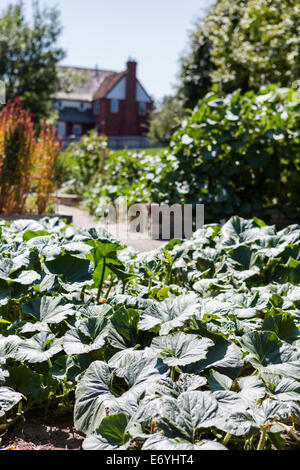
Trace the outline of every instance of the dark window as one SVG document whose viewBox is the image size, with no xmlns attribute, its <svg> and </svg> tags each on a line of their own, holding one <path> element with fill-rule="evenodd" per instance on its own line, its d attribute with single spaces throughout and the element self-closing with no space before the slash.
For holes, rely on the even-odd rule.
<svg viewBox="0 0 300 470">
<path fill-rule="evenodd" d="M 113 99 L 112 101 L 111 99 L 111 112 L 114 113 L 118 113 L 118 111 L 119 105 L 118 100 Z"/>
<path fill-rule="evenodd" d="M 146 115 L 146 111 L 147 111 L 146 107 L 146 103 L 144 102 L 139 102 L 139 115 L 144 116 Z"/>
<path fill-rule="evenodd" d="M 100 106 L 100 101 L 96 101 L 95 103 L 94 110 L 95 114 L 100 114 L 101 107 Z"/>
<path fill-rule="evenodd" d="M 82 133 L 82 126 L 78 124 L 74 124 L 72 128 L 72 133 L 77 136 L 80 136 Z"/>
</svg>

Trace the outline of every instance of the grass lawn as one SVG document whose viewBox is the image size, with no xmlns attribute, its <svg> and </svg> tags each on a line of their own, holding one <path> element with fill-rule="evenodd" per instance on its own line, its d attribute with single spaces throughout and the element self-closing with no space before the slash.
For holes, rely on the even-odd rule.
<svg viewBox="0 0 300 470">
<path fill-rule="evenodd" d="M 156 148 L 150 148 L 132 149 L 113 150 L 112 150 L 116 157 L 117 156 L 122 156 L 127 153 L 130 152 L 134 153 L 135 152 L 143 152 L 149 155 L 155 155 L 161 152 L 162 151 L 166 150 L 167 147 L 158 147 Z"/>
</svg>

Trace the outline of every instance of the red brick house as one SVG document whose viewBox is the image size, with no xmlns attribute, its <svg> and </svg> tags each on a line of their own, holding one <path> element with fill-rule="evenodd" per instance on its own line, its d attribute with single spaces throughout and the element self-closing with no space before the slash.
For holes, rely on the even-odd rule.
<svg viewBox="0 0 300 470">
<path fill-rule="evenodd" d="M 75 68 L 77 74 L 82 74 L 83 79 L 81 85 L 70 92 L 60 91 L 54 95 L 55 105 L 59 112 L 57 127 L 59 136 L 65 139 L 78 138 L 93 128 L 106 135 L 114 146 L 124 146 L 131 141 L 137 145 L 143 141 L 148 128 L 149 118 L 153 103 L 151 98 L 138 79 L 136 74 L 137 64 L 134 60 L 129 59 L 127 63 L 127 69 L 120 73 L 112 71 L 95 69 Z"/>
</svg>

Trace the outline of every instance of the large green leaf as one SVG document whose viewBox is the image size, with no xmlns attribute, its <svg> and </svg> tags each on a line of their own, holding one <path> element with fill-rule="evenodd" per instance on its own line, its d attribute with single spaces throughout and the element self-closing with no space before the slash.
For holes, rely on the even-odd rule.
<svg viewBox="0 0 300 470">
<path fill-rule="evenodd" d="M 195 443 L 196 430 L 200 428 L 206 428 L 211 426 L 211 423 L 217 415 L 218 408 L 218 404 L 216 400 L 210 392 L 191 391 L 182 393 L 177 399 L 165 396 L 159 400 L 159 406 L 158 415 L 155 419 L 157 428 L 161 430 L 166 437 L 180 437 L 189 441 Z"/>
<path fill-rule="evenodd" d="M 47 400 L 51 392 L 55 392 L 51 384 L 47 383 L 47 377 L 44 375 L 35 371 L 24 365 L 20 365 L 18 366 L 14 366 L 10 368 L 10 375 L 7 380 L 7 384 L 17 390 L 24 395 L 28 399 L 32 397 L 36 403 L 41 403 Z"/>
<path fill-rule="evenodd" d="M 264 370 L 261 374 L 263 379 L 267 383 L 268 389 L 268 394 L 273 398 L 277 400 L 286 401 L 295 400 L 300 402 L 300 386 L 299 381 L 292 378 L 270 373 Z"/>
<path fill-rule="evenodd" d="M 259 377 L 255 376 L 247 376 L 243 377 L 240 377 L 237 381 L 238 386 L 240 390 L 239 390 L 238 394 L 247 404 L 251 405 L 256 404 L 259 400 L 263 398 L 267 392 L 263 382 Z"/>
<path fill-rule="evenodd" d="M 50 261 L 46 261 L 45 264 L 50 273 L 55 274 L 62 276 L 63 281 L 72 283 L 79 282 L 83 282 L 91 280 L 93 269 L 92 264 L 89 260 L 76 257 L 69 254 L 66 254 L 55 259 Z"/>
<path fill-rule="evenodd" d="M 212 340 L 208 338 L 202 338 L 193 334 L 186 334 L 182 332 L 172 334 L 156 338 L 151 342 L 151 347 L 158 350 L 163 357 L 163 362 L 171 367 L 182 366 L 196 362 L 197 362 L 206 358 L 208 349 L 212 347 L 214 344 Z"/>
<path fill-rule="evenodd" d="M 300 337 L 300 332 L 296 325 L 294 320 L 290 314 L 286 314 L 284 315 L 275 315 L 269 316 L 264 320 L 263 325 L 263 330 L 274 331 L 280 339 L 288 342 L 292 342 Z"/>
<path fill-rule="evenodd" d="M 95 432 L 87 437 L 84 441 L 82 446 L 83 450 L 114 450 L 112 449 L 125 450 L 126 448 L 126 444 L 130 438 L 129 434 L 126 432 L 128 424 L 130 420 L 130 416 L 123 414 L 125 413 L 120 413 L 111 416 L 107 416 L 107 417 L 103 419 L 100 425 Z"/>
<path fill-rule="evenodd" d="M 274 234 L 274 227 L 260 227 L 256 220 L 247 220 L 237 216 L 232 216 L 223 226 L 221 230 L 221 236 L 222 244 L 228 248 L 255 241 L 268 234 Z"/>
<path fill-rule="evenodd" d="M 90 252 L 86 256 L 86 258 L 92 261 L 94 265 L 93 279 L 96 286 L 99 286 L 103 275 L 103 268 L 104 270 L 104 275 L 103 279 L 105 280 L 108 276 L 110 272 L 114 272 L 113 266 L 118 267 L 120 271 L 125 273 L 123 263 L 119 260 L 117 256 L 117 252 L 123 248 L 118 242 L 113 242 L 108 239 L 97 240 L 93 239 L 85 242 L 88 246 L 92 247 Z M 105 262 L 105 268 L 103 267 Z"/>
<path fill-rule="evenodd" d="M 233 379 L 238 375 L 243 366 L 243 360 L 242 353 L 238 346 L 232 342 L 228 341 L 218 334 L 214 334 L 207 331 L 203 324 L 196 320 L 194 325 L 199 327 L 199 334 L 207 337 L 213 341 L 214 345 L 208 349 L 207 357 L 204 359 L 192 364 L 183 367 L 183 372 L 195 373 L 199 373 L 206 369 L 213 368 L 219 372 Z"/>
<path fill-rule="evenodd" d="M 221 450 L 223 451 L 228 449 L 220 443 L 213 441 L 207 440 L 203 440 L 195 444 L 189 441 L 182 438 L 168 438 L 157 433 L 147 439 L 142 449 L 147 451 L 154 450 L 175 450 L 173 451 L 190 450 L 188 451 L 198 450 L 202 451 L 207 450 L 214 451 Z"/>
<path fill-rule="evenodd" d="M 67 355 L 73 355 L 87 353 L 91 351 L 101 349 L 105 342 L 110 330 L 110 324 L 109 317 L 103 314 L 98 316 L 91 316 L 76 323 L 76 327 L 69 330 L 63 337 L 63 347 Z"/>
<path fill-rule="evenodd" d="M 155 355 L 147 354 L 146 351 L 141 356 L 140 351 L 132 351 L 132 353 L 126 356 L 125 360 L 117 365 L 115 372 L 118 377 L 122 377 L 130 388 L 127 393 L 128 397 L 133 391 L 141 392 L 148 388 L 146 387 L 151 387 L 152 383 L 162 378 L 167 373 L 168 369 L 166 365 L 164 365 L 160 358 Z"/>
<path fill-rule="evenodd" d="M 103 419 L 107 414 L 108 409 L 112 414 L 120 412 L 117 400 L 119 395 L 113 391 L 113 377 L 114 379 L 113 369 L 103 362 L 99 361 L 94 361 L 88 368 L 85 373 L 79 381 L 76 390 L 76 398 L 74 410 L 74 421 L 76 429 L 85 433 L 90 434 L 97 429 Z"/>
<path fill-rule="evenodd" d="M 67 304 L 63 301 L 62 297 L 51 297 L 45 296 L 43 297 L 34 299 L 27 303 L 22 305 L 22 309 L 24 313 L 28 314 L 35 318 L 37 322 L 43 322 L 51 324 L 55 324 L 59 323 L 64 320 L 69 316 L 77 314 L 72 304 Z"/>
<path fill-rule="evenodd" d="M 2 386 L 1 388 L 0 386 L 0 417 L 4 416 L 6 412 L 10 410 L 14 406 L 21 401 L 22 397 L 22 394 L 8 387 L 6 387 Z"/>
<path fill-rule="evenodd" d="M 11 335 L 7 337 L 0 335 L 0 362 L 5 362 L 8 358 L 13 358 L 16 351 L 17 351 L 18 347 L 22 340 L 18 335 Z"/>
<path fill-rule="evenodd" d="M 233 380 L 229 377 L 225 375 L 220 373 L 214 369 L 210 369 L 209 371 L 209 375 L 208 380 L 210 388 L 212 391 L 223 390 L 230 390 L 232 386 L 233 382 Z"/>
<path fill-rule="evenodd" d="M 44 230 L 35 230 L 37 231 L 32 230 L 28 230 L 23 233 L 23 241 L 25 241 L 25 242 L 31 239 L 36 237 L 47 236 L 51 236 L 51 233 L 48 232 Z"/>
<path fill-rule="evenodd" d="M 19 361 L 22 362 L 26 361 L 30 363 L 37 363 L 46 361 L 58 353 L 62 350 L 62 343 L 61 339 L 55 338 L 55 335 L 47 332 L 40 332 L 29 339 L 23 340 L 18 344 L 18 348 L 14 353 L 14 358 Z"/>
<path fill-rule="evenodd" d="M 253 407 L 251 411 L 255 420 L 258 425 L 266 425 L 273 421 L 277 419 L 281 419 L 285 420 L 290 419 L 293 417 L 299 419 L 300 417 L 300 407 L 299 403 L 293 402 L 281 401 L 268 398 L 263 401 L 261 405 Z"/>
<path fill-rule="evenodd" d="M 278 374 L 282 370 L 282 366 L 287 369 L 294 364 L 299 367 L 299 354 L 295 347 L 279 339 L 275 332 L 271 331 L 254 331 L 244 335 L 240 340 L 240 342 L 245 351 L 249 352 L 246 359 L 255 367 L 259 368 L 272 366 L 273 370 L 278 369 Z"/>
<path fill-rule="evenodd" d="M 109 343 L 116 349 L 125 349 L 138 344 L 138 330 L 139 314 L 137 310 L 129 308 L 119 307 L 114 313 L 111 320 L 112 326 L 108 339 Z"/>
<path fill-rule="evenodd" d="M 160 334 L 163 335 L 167 334 L 173 329 L 181 326 L 193 315 L 199 311 L 200 307 L 198 296 L 194 294 L 190 294 L 186 295 L 182 295 L 174 298 L 169 298 L 161 302 L 157 302 L 146 309 L 141 315 L 141 319 L 138 326 L 140 330 L 149 330 L 156 326 L 160 326 Z"/>
</svg>

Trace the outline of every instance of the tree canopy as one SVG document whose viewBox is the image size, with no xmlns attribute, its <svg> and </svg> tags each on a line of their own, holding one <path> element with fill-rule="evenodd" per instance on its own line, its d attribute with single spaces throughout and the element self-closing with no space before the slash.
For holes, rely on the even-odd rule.
<svg viewBox="0 0 300 470">
<path fill-rule="evenodd" d="M 53 110 L 52 95 L 59 87 L 59 73 L 57 67 L 58 63 L 65 57 L 65 51 L 56 44 L 62 30 L 59 18 L 59 10 L 55 7 L 40 8 L 38 0 L 33 2 L 33 13 L 31 23 L 25 18 L 25 8 L 22 0 L 14 4 L 10 4 L 0 14 L 0 79 L 6 83 L 6 100 L 12 100 L 18 96 L 21 100 L 23 108 L 31 111 L 35 122 L 39 122 L 43 116 L 49 116 Z"/>
<path fill-rule="evenodd" d="M 198 21 L 190 37 L 189 51 L 181 60 L 179 93 L 186 108 L 193 108 L 215 83 L 222 84 L 222 88 L 225 93 L 230 93 L 239 88 L 244 92 L 251 90 L 257 91 L 261 86 L 273 83 L 282 86 L 292 87 L 295 80 L 299 79 L 300 73 L 300 8 L 298 0 L 217 0 L 210 9 L 205 17 Z"/>
</svg>

